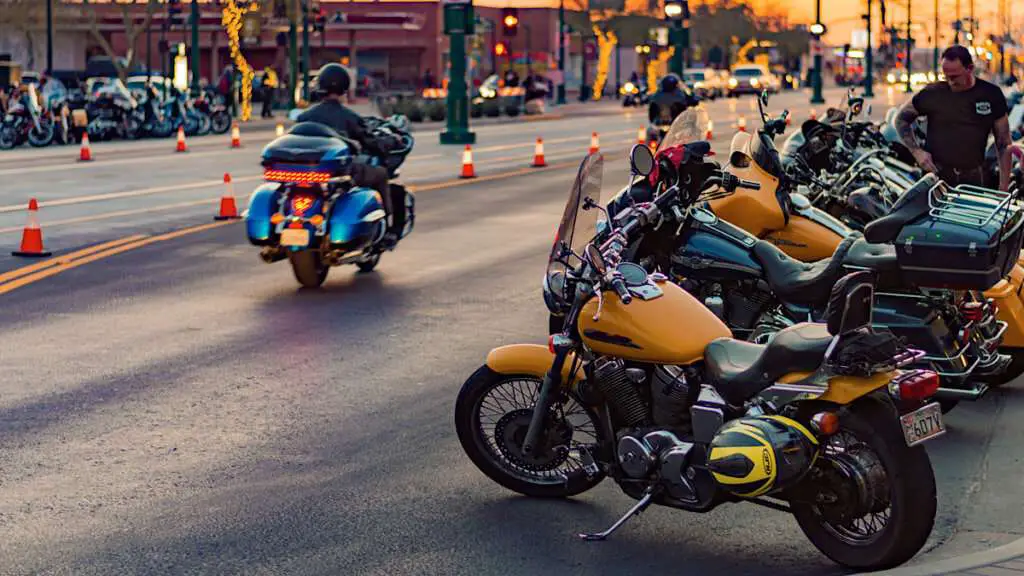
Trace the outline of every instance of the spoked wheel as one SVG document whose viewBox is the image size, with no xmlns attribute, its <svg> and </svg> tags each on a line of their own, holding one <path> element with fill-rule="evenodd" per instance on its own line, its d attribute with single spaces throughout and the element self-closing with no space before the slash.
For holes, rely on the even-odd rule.
<svg viewBox="0 0 1024 576">
<path fill-rule="evenodd" d="M 595 486 L 603 480 L 605 474 L 602 469 L 590 476 L 584 471 L 583 451 L 588 450 L 595 456 L 598 439 L 597 416 L 569 395 L 564 394 L 556 400 L 551 410 L 548 429 L 541 433 L 539 443 L 533 454 L 523 454 L 522 447 L 541 385 L 540 379 L 534 376 L 514 376 L 497 374 L 484 365 L 474 373 L 463 386 L 456 402 L 455 421 L 457 434 L 464 450 L 477 467 L 495 482 L 515 492 L 534 497 L 567 497 L 581 493 Z"/>
<path fill-rule="evenodd" d="M 818 463 L 808 479 L 812 489 L 791 503 L 793 513 L 801 528 L 814 545 L 835 562 L 855 569 L 880 570 L 903 564 L 922 548 L 932 530 L 936 512 L 936 491 L 934 474 L 928 457 L 922 446 L 907 447 L 895 411 L 890 406 L 862 401 L 855 408 L 841 417 L 840 430 L 829 438 Z"/>
<path fill-rule="evenodd" d="M 299 283 L 306 288 L 316 288 L 322 285 L 326 278 L 330 267 L 322 260 L 319 250 L 302 250 L 295 252 L 289 252 L 289 259 L 295 276 Z"/>
</svg>

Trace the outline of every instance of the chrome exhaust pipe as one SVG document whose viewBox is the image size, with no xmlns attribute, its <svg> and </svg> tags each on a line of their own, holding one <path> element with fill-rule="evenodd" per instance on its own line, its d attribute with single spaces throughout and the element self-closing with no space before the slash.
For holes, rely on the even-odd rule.
<svg viewBox="0 0 1024 576">
<path fill-rule="evenodd" d="M 259 253 L 261 259 L 266 263 L 273 263 L 287 258 L 287 252 L 279 247 L 264 246 Z"/>
<path fill-rule="evenodd" d="M 934 396 L 938 398 L 942 398 L 970 400 L 976 400 L 982 397 L 988 391 L 989 387 L 985 384 L 979 383 L 974 383 L 975 388 L 969 389 L 939 388 Z"/>
</svg>

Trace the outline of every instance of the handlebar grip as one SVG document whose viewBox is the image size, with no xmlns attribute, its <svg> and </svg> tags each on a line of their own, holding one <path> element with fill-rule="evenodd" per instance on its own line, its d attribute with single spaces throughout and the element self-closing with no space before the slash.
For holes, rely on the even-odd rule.
<svg viewBox="0 0 1024 576">
<path fill-rule="evenodd" d="M 744 188 L 754 190 L 758 190 L 761 188 L 761 184 L 759 182 L 742 179 L 739 179 L 738 186 Z"/>
<path fill-rule="evenodd" d="M 623 303 L 628 305 L 631 301 L 632 297 L 627 288 L 622 278 L 620 277 L 614 277 L 611 282 L 611 286 L 618 295 Z"/>
</svg>

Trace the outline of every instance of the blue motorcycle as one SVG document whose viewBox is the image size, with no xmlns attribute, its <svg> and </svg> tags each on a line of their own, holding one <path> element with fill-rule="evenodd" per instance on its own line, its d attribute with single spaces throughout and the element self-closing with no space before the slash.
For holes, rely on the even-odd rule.
<svg viewBox="0 0 1024 576">
<path fill-rule="evenodd" d="M 387 227 L 387 216 L 382 199 L 376 190 L 354 185 L 349 170 L 357 162 L 383 166 L 388 170 L 391 188 L 400 190 L 404 199 L 406 218 L 399 240 L 410 234 L 414 223 L 414 198 L 411 192 L 393 181 L 399 174 L 398 168 L 412 149 L 414 143 L 404 116 L 392 116 L 386 119 L 365 118 L 367 131 L 385 152 L 383 157 L 363 155 L 358 143 L 342 136 L 326 125 L 310 122 L 297 123 L 285 134 L 270 142 L 261 153 L 265 182 L 252 193 L 244 216 L 248 238 L 251 244 L 261 247 L 260 256 L 268 264 L 288 258 L 296 278 L 304 287 L 313 288 L 323 285 L 330 266 L 354 264 L 363 272 L 373 271 L 387 247 L 382 241 Z"/>
</svg>

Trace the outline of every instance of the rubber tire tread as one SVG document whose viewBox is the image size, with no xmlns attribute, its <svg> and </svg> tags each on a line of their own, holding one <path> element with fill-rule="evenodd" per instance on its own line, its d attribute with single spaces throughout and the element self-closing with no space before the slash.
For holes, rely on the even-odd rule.
<svg viewBox="0 0 1024 576">
<path fill-rule="evenodd" d="M 329 270 L 328 266 L 321 263 L 322 268 L 318 270 L 317 266 L 319 257 L 319 254 L 311 250 L 301 250 L 301 251 L 289 253 L 289 258 L 295 277 L 301 285 L 307 288 L 317 288 L 321 286 L 326 279 Z"/>
</svg>

